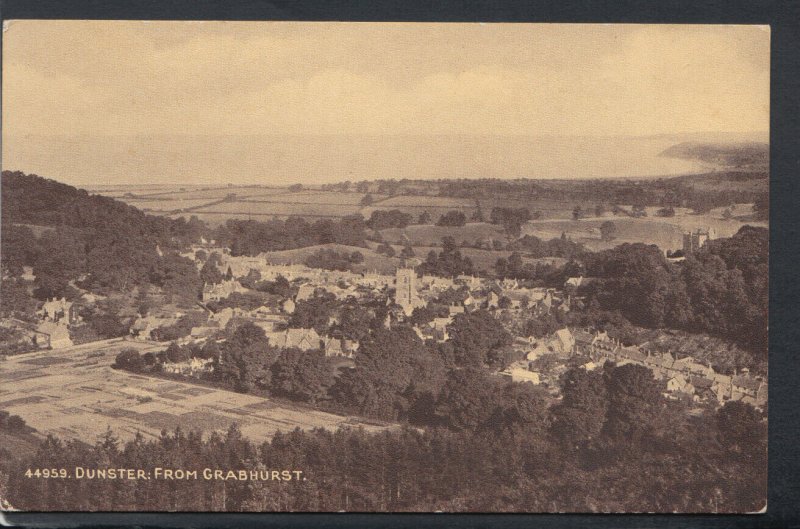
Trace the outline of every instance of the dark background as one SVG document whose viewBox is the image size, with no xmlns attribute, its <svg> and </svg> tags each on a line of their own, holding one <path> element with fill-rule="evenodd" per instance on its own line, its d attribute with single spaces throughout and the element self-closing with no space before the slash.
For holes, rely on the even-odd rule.
<svg viewBox="0 0 800 529">
<path fill-rule="evenodd" d="M 391 2 L 367 1 L 151 0 L 0 0 L 1 19 L 82 19 L 309 20 L 483 22 L 670 23 L 770 24 L 772 29 L 771 76 L 771 112 L 770 327 L 769 486 L 767 514 L 755 515 L 539 515 L 503 514 L 462 515 L 450 514 L 158 514 L 154 513 L 124 514 L 79 513 L 47 514 L 5 513 L 6 522 L 22 526 L 55 527 L 134 525 L 140 527 L 308 527 L 314 525 L 329 527 L 416 527 L 422 525 L 440 527 L 544 527 L 565 528 L 590 526 L 624 528 L 783 528 L 800 527 L 800 477 L 797 447 L 800 443 L 800 367 L 795 360 L 800 328 L 795 301 L 798 297 L 798 209 L 798 172 L 800 168 L 800 138 L 798 130 L 800 15 L 800 1 L 701 0 L 560 0 L 496 1 L 444 0 L 437 2 L 410 0 Z"/>
</svg>

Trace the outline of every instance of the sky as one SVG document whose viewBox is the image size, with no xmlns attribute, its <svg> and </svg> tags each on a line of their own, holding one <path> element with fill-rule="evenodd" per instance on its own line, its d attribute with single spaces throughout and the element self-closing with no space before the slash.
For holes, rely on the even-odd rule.
<svg viewBox="0 0 800 529">
<path fill-rule="evenodd" d="M 3 33 L 3 168 L 34 172 L 72 183 L 108 179 L 113 183 L 230 179 L 236 182 L 273 181 L 335 181 L 345 178 L 492 176 L 586 177 L 610 170 L 613 160 L 593 165 L 585 149 L 544 146 L 533 138 L 581 136 L 602 143 L 613 137 L 726 133 L 732 138 L 764 137 L 769 125 L 769 30 L 768 26 L 362 23 L 73 21 L 7 21 Z M 603 151 L 627 172 L 636 172 L 636 158 L 619 145 Z M 648 167 L 644 161 L 639 171 L 681 169 Z M 483 154 L 483 164 L 472 155 L 476 148 Z"/>
</svg>

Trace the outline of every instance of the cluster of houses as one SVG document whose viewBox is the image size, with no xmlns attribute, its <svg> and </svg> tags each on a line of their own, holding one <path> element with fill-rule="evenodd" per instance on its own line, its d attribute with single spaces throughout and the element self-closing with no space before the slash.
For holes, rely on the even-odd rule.
<svg viewBox="0 0 800 529">
<path fill-rule="evenodd" d="M 564 361 L 556 366 L 555 373 L 544 373 L 535 370 L 535 361 L 545 355 L 554 355 L 557 360 L 565 361 L 574 358 L 589 359 L 580 366 L 587 370 L 594 370 L 603 366 L 607 360 L 619 365 L 636 364 L 650 369 L 656 379 L 665 381 L 666 394 L 672 398 L 688 398 L 695 402 L 709 402 L 721 405 L 729 401 L 742 401 L 761 409 L 767 402 L 768 382 L 762 377 L 752 376 L 747 369 L 733 375 L 718 373 L 710 366 L 699 363 L 691 356 L 678 356 L 668 352 L 654 352 L 638 346 L 626 346 L 611 338 L 604 332 L 592 332 L 581 329 L 573 331 L 565 327 L 543 340 L 518 339 L 515 343 L 516 348 L 526 353 L 525 359 L 512 365 L 502 373 L 516 381 L 526 381 L 538 384 L 550 375 L 555 377 L 567 369 Z"/>
<path fill-rule="evenodd" d="M 282 300 L 274 306 L 263 306 L 253 310 L 227 308 L 209 315 L 208 322 L 193 329 L 187 340 L 196 340 L 211 336 L 233 318 L 246 319 L 263 328 L 271 344 L 280 348 L 321 349 L 329 356 L 353 358 L 359 343 L 338 337 L 320 335 L 313 329 L 288 328 L 288 320 L 297 302 L 309 299 L 322 290 L 334 294 L 337 299 L 357 299 L 374 294 L 384 294 L 394 289 L 394 297 L 386 302 L 392 307 L 384 325 L 410 317 L 416 309 L 426 306 L 447 290 L 458 289 L 466 292 L 465 299 L 449 304 L 446 311 L 427 323 L 415 325 L 414 330 L 421 339 L 444 342 L 449 339 L 448 327 L 458 314 L 482 308 L 500 315 L 522 316 L 570 310 L 570 300 L 577 290 L 593 279 L 582 277 L 568 278 L 563 290 L 543 288 L 525 288 L 512 279 L 498 281 L 470 276 L 451 278 L 424 275 L 419 278 L 412 268 L 399 268 L 394 275 L 321 270 L 295 264 L 272 264 L 264 257 L 233 257 L 223 251 L 217 265 L 230 279 L 216 285 L 208 285 L 203 292 L 204 301 L 223 299 L 235 292 L 248 292 L 238 281 L 256 269 L 263 280 L 275 280 L 280 276 L 300 283 L 295 296 Z M 602 333 L 563 328 L 544 339 L 516 337 L 513 346 L 525 358 L 500 373 L 516 381 L 556 386 L 558 375 L 567 369 L 566 364 L 577 359 L 589 360 L 581 364 L 584 369 L 594 370 L 610 360 L 618 365 L 631 363 L 648 367 L 658 379 L 665 381 L 666 393 L 673 398 L 687 397 L 695 401 L 722 403 L 737 399 L 761 408 L 767 402 L 767 382 L 746 372 L 730 376 L 716 372 L 709 366 L 698 363 L 691 356 L 677 357 L 669 352 L 654 352 L 636 346 L 625 346 Z M 557 360 L 551 370 L 537 369 L 536 361 L 548 354 Z M 188 365 L 177 369 L 192 370 Z"/>
</svg>

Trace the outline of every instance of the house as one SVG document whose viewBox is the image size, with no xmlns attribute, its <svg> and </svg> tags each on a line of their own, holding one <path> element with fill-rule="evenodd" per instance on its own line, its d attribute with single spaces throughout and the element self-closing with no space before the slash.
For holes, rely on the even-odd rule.
<svg viewBox="0 0 800 529">
<path fill-rule="evenodd" d="M 712 379 L 700 376 L 690 376 L 689 379 L 692 386 L 694 387 L 695 393 L 699 400 L 714 400 L 722 403 L 724 396 L 720 395 L 715 389 L 715 385 Z"/>
<path fill-rule="evenodd" d="M 481 286 L 481 278 L 470 275 L 460 275 L 456 277 L 455 282 L 457 284 L 465 285 L 471 289 L 475 289 Z"/>
<path fill-rule="evenodd" d="M 678 373 L 668 379 L 666 385 L 667 392 L 672 393 L 680 392 L 693 395 L 695 391 L 695 386 L 682 374 Z"/>
<path fill-rule="evenodd" d="M 281 304 L 281 309 L 284 313 L 289 314 L 293 314 L 295 310 L 296 306 L 295 302 L 292 298 L 288 298 Z"/>
<path fill-rule="evenodd" d="M 236 280 L 227 280 L 217 284 L 208 284 L 204 285 L 202 295 L 202 301 L 218 301 L 226 298 L 235 292 L 244 293 L 248 291 L 248 289 L 244 287 Z"/>
<path fill-rule="evenodd" d="M 582 329 L 578 329 L 574 331 L 573 336 L 575 344 L 574 348 L 576 352 L 581 353 L 586 353 L 590 351 L 594 343 L 595 339 L 594 335 L 587 331 Z"/>
<path fill-rule="evenodd" d="M 450 316 L 454 316 L 465 312 L 465 310 L 464 306 L 460 305 L 450 305 L 448 308 Z"/>
<path fill-rule="evenodd" d="M 36 277 L 33 271 L 33 267 L 25 265 L 24 267 L 23 265 L 23 272 L 20 278 L 25 281 L 35 281 Z"/>
<path fill-rule="evenodd" d="M 562 354 L 571 353 L 574 349 L 575 345 L 575 341 L 574 337 L 568 328 L 564 328 L 555 332 L 553 337 L 550 341 L 550 345 L 552 346 L 554 351 Z"/>
<path fill-rule="evenodd" d="M 283 331 L 271 332 L 266 333 L 270 345 L 280 349 L 293 348 L 297 348 L 305 351 L 319 349 L 322 341 L 318 333 L 312 328 L 307 329 L 301 328 L 291 328 Z"/>
<path fill-rule="evenodd" d="M 360 344 L 358 341 L 345 338 L 342 341 L 342 349 L 351 356 L 359 350 Z"/>
<path fill-rule="evenodd" d="M 266 319 L 252 320 L 252 324 L 262 329 L 267 333 L 274 332 L 285 325 L 285 321 L 282 319 L 277 319 L 273 318 L 271 319 Z"/>
<path fill-rule="evenodd" d="M 54 298 L 45 302 L 39 312 L 43 319 L 53 322 L 58 322 L 64 319 L 67 324 L 76 324 L 79 320 L 78 309 L 80 308 L 63 297 L 59 299 Z"/>
<path fill-rule="evenodd" d="M 449 339 L 449 335 L 447 329 L 448 325 L 453 321 L 450 317 L 437 317 L 430 322 L 430 326 L 433 331 L 433 335 L 434 339 L 440 342 L 443 342 Z"/>
<path fill-rule="evenodd" d="M 642 365 L 645 363 L 646 356 L 640 351 L 638 347 L 630 346 L 622 346 L 617 351 L 617 355 L 623 357 L 631 362 L 636 363 Z"/>
<path fill-rule="evenodd" d="M 199 373 L 211 371 L 212 367 L 211 365 L 213 361 L 211 358 L 205 359 L 193 358 L 186 361 L 174 363 L 166 362 L 162 364 L 162 370 L 168 373 L 187 375 L 192 376 Z"/>
<path fill-rule="evenodd" d="M 582 368 L 587 371 L 593 371 L 600 367 L 602 365 L 593 361 L 591 361 L 579 366 Z"/>
<path fill-rule="evenodd" d="M 323 348 L 326 356 L 331 357 L 352 357 L 353 355 L 352 351 L 348 351 L 343 339 L 329 337 L 325 337 L 323 340 Z"/>
<path fill-rule="evenodd" d="M 549 354 L 553 352 L 544 342 L 538 342 L 533 349 L 529 351 L 526 355 L 526 360 L 532 361 L 546 354 Z"/>
<path fill-rule="evenodd" d="M 571 277 L 567 279 L 564 285 L 565 290 L 566 289 L 572 287 L 572 288 L 576 288 L 580 287 L 583 282 L 583 276 L 578 276 L 580 277 Z"/>
<path fill-rule="evenodd" d="M 691 356 L 687 356 L 673 361 L 672 368 L 677 371 L 680 371 L 686 374 L 691 374 L 701 376 L 706 376 L 714 372 L 709 366 L 708 366 L 697 363 Z"/>
</svg>

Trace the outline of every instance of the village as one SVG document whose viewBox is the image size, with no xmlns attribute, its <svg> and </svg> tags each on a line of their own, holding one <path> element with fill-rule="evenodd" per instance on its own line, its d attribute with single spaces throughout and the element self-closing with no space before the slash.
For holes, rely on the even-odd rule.
<svg viewBox="0 0 800 529">
<path fill-rule="evenodd" d="M 411 259 L 393 275 L 318 269 L 299 264 L 272 264 L 263 256 L 231 256 L 228 250 L 205 243 L 184 253 L 200 268 L 205 262 L 195 256 L 215 254 L 217 267 L 224 278 L 219 283 L 204 285 L 200 304 L 206 315 L 184 336 L 177 340 L 179 345 L 200 344 L 217 336 L 233 320 L 248 321 L 263 329 L 270 345 L 279 349 L 322 350 L 326 356 L 335 358 L 340 367 L 352 366 L 360 343 L 338 333 L 320 335 L 314 328 L 290 328 L 288 324 L 297 303 L 325 294 L 343 303 L 384 302 L 386 309 L 385 328 L 413 320 L 414 311 L 434 304 L 445 293 L 458 293 L 448 306 L 424 323 L 413 323 L 413 330 L 423 341 L 446 342 L 449 338 L 448 329 L 456 315 L 484 308 L 511 330 L 520 319 L 570 311 L 570 304 L 580 300 L 579 288 L 592 278 L 570 277 L 561 289 L 523 287 L 515 280 L 498 280 L 472 276 L 450 278 L 428 275 L 418 276 L 413 267 L 419 260 Z M 636 364 L 650 369 L 655 378 L 665 382 L 665 396 L 718 406 L 730 401 L 742 401 L 760 409 L 766 404 L 768 384 L 763 377 L 751 375 L 745 367 L 740 373 L 723 374 L 685 354 L 653 350 L 647 346 L 627 346 L 598 330 L 565 327 L 545 337 L 515 336 L 512 345 L 516 359 L 496 374 L 514 381 L 540 385 L 557 397 L 559 393 L 559 377 L 572 366 L 592 371 L 609 361 L 617 365 Z M 42 322 L 32 336 L 41 346 L 58 349 L 71 346 L 68 327 L 79 323 L 78 304 L 60 298 L 45 302 L 38 314 Z M 252 309 L 230 306 L 214 311 L 209 307 L 234 295 L 245 295 L 253 291 L 242 285 L 242 280 L 254 274 L 263 281 L 274 281 L 281 277 L 295 285 L 292 295 L 282 298 L 271 297 L 272 302 Z M 177 311 L 161 311 L 139 318 L 131 325 L 129 340 L 150 341 L 158 339 L 159 330 L 175 324 L 185 313 Z M 192 358 L 182 362 L 164 362 L 163 372 L 194 376 L 212 369 L 211 359 Z M 687 237 L 687 252 L 698 245 L 696 233 Z M 337 323 L 335 314 L 329 323 Z"/>
</svg>

